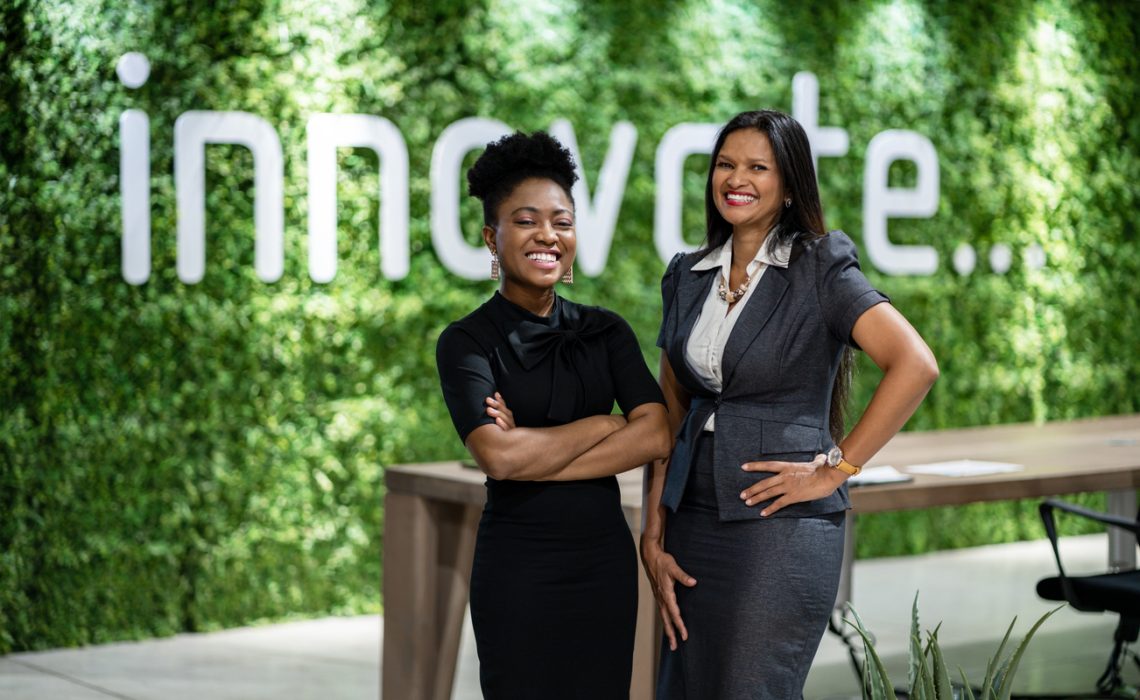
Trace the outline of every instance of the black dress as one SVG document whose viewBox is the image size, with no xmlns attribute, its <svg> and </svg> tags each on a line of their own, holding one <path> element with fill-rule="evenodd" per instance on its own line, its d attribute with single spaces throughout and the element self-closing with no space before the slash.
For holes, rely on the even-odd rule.
<svg viewBox="0 0 1140 700">
<path fill-rule="evenodd" d="M 616 477 L 564 482 L 486 480 L 487 500 L 478 530 L 470 590 L 471 613 L 480 664 L 481 687 L 485 698 L 511 700 L 562 698 L 628 698 L 637 604 L 637 570 L 635 546 L 622 512 Z M 549 427 L 612 411 L 615 400 L 625 414 L 648 402 L 663 403 L 663 397 L 642 356 L 631 328 L 614 312 L 556 299 L 551 317 L 536 316 L 496 294 L 476 311 L 451 325 L 438 338 L 437 361 L 444 397 L 461 440 L 477 427 L 495 422 L 485 413 L 485 398 L 499 391 L 520 427 Z"/>
</svg>

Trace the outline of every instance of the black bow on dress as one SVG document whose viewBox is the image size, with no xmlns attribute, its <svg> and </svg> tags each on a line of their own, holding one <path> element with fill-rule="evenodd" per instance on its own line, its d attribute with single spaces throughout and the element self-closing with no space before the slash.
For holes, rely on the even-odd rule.
<svg viewBox="0 0 1140 700">
<path fill-rule="evenodd" d="M 516 357 L 525 370 L 530 371 L 552 353 L 554 358 L 550 401 L 547 418 L 560 423 L 570 422 L 583 413 L 588 383 L 597 372 L 607 371 L 604 350 L 596 344 L 592 355 L 588 341 L 603 337 L 616 323 L 616 319 L 608 313 L 572 304 L 562 304 L 560 299 L 556 299 L 553 315 L 560 315 L 555 325 L 525 318 L 514 323 L 506 336 Z"/>
</svg>

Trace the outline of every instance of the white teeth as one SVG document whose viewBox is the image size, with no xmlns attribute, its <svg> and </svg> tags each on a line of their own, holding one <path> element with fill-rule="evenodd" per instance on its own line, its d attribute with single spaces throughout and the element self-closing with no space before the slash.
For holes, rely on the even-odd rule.
<svg viewBox="0 0 1140 700">
<path fill-rule="evenodd" d="M 726 195 L 726 199 L 730 201 L 744 203 L 755 201 L 756 197 L 755 196 L 740 194 L 733 194 L 731 193 Z"/>
<path fill-rule="evenodd" d="M 527 254 L 528 259 L 544 262 L 556 262 L 557 258 L 553 253 L 547 253 L 535 252 Z"/>
</svg>

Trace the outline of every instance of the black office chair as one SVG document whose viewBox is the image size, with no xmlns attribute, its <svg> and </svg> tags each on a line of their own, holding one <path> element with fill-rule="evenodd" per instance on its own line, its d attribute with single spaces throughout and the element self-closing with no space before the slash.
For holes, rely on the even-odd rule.
<svg viewBox="0 0 1140 700">
<path fill-rule="evenodd" d="M 1064 601 L 1077 610 L 1089 612 L 1115 612 L 1121 616 L 1114 634 L 1115 643 L 1106 669 L 1097 682 L 1097 691 L 1108 697 L 1123 686 L 1121 672 L 1123 663 L 1130 657 L 1140 667 L 1140 656 L 1128 650 L 1127 644 L 1136 642 L 1140 633 L 1140 570 L 1071 577 L 1064 572 L 1058 548 L 1058 539 L 1053 510 L 1059 510 L 1127 530 L 1140 540 L 1140 512 L 1135 521 L 1102 513 L 1050 498 L 1039 506 L 1039 511 L 1056 558 L 1059 575 L 1040 580 L 1036 588 L 1038 595 L 1048 600 Z"/>
</svg>

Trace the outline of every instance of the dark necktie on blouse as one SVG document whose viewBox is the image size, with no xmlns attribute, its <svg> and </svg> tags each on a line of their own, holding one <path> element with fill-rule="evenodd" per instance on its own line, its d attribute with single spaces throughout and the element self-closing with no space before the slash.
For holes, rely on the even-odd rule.
<svg viewBox="0 0 1140 700">
<path fill-rule="evenodd" d="M 571 305 L 562 304 L 560 325 L 556 328 L 530 320 L 522 320 L 507 334 L 510 346 L 523 368 L 528 372 L 553 353 L 553 366 L 551 396 L 547 418 L 564 424 L 582 415 L 586 399 L 587 387 L 594 373 L 607 371 L 603 344 L 593 344 L 595 356 L 591 356 L 589 341 L 601 337 L 615 325 L 616 321 L 612 316 L 602 313 L 581 314 Z"/>
</svg>

